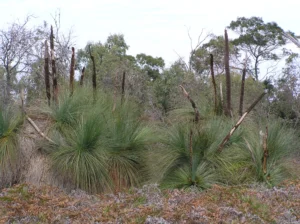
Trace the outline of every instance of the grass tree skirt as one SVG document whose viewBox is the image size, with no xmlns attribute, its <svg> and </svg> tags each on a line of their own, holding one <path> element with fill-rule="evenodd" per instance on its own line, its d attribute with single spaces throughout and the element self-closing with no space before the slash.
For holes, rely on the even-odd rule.
<svg viewBox="0 0 300 224">
<path fill-rule="evenodd" d="M 25 122 L 19 137 L 21 158 L 20 159 L 20 182 L 24 182 L 29 183 L 36 185 L 50 184 L 51 185 L 55 184 L 54 178 L 49 168 L 50 167 L 49 162 L 49 158 L 39 150 L 39 142 L 42 141 L 42 138 L 28 121 Z M 47 132 L 47 119 L 41 116 L 39 117 L 35 117 L 35 122 L 41 130 L 43 132 Z"/>
</svg>

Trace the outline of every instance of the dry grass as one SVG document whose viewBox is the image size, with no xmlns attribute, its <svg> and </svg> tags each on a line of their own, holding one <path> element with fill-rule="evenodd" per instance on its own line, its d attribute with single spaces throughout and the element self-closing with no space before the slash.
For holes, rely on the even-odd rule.
<svg viewBox="0 0 300 224">
<path fill-rule="evenodd" d="M 79 190 L 68 193 L 60 189 L 47 186 L 41 187 L 36 187 L 29 185 L 17 185 L 12 188 L 2 190 L 0 194 L 0 223 L 104 223 L 299 223 L 300 219 L 300 180 L 287 182 L 279 188 L 268 189 L 260 186 L 244 187 L 246 186 L 230 187 L 224 187 L 215 185 L 212 189 L 202 192 L 195 190 L 184 191 L 178 190 L 172 190 L 162 191 L 154 185 L 145 186 L 141 189 L 132 189 L 122 193 L 113 194 L 89 195 L 84 192 Z"/>
</svg>

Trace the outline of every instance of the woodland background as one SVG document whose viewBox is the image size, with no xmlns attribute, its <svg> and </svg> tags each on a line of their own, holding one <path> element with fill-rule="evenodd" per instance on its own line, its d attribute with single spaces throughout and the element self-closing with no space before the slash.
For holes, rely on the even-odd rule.
<svg viewBox="0 0 300 224">
<path fill-rule="evenodd" d="M 286 31 L 275 22 L 266 23 L 259 17 L 240 17 L 228 24 L 222 37 L 201 30 L 195 45 L 189 34 L 191 46 L 190 55 L 187 61 L 180 57 L 170 67 L 166 67 L 164 59 L 141 53 L 134 56 L 127 54 L 129 47 L 123 34 L 111 34 L 105 42 L 87 43 L 84 49 L 74 49 L 72 32 L 65 34 L 60 31 L 60 18 L 54 17 L 51 25 L 46 22 L 34 28 L 28 26 L 28 22 L 33 18 L 29 16 L 23 22 L 15 21 L 6 29 L 0 29 L 0 177 L 0 188 L 6 188 L 18 184 L 15 188 L 23 196 L 33 194 L 24 183 L 37 186 L 48 185 L 60 187 L 69 191 L 78 189 L 95 194 L 122 192 L 154 184 L 159 192 L 163 190 L 179 193 L 173 189 L 196 190 L 200 192 L 209 188 L 247 186 L 257 185 L 269 188 L 291 181 L 297 186 L 299 167 L 299 119 L 300 111 L 299 86 L 300 70 L 298 37 L 291 31 Z M 6 203 L 30 198 L 15 198 L 5 189 L 0 199 Z M 300 212 L 292 205 L 288 205 L 289 210 L 293 219 L 299 219 Z M 39 217 L 45 221 L 53 220 L 53 214 Z M 227 29 L 237 34 L 235 39 L 228 37 Z M 143 195 L 141 201 L 146 203 L 148 196 Z M 261 69 L 265 62 L 269 62 L 269 67 Z M 2 213 L 7 220 L 9 210 Z M 273 220 L 267 215 L 262 220 Z M 247 220 L 254 217 L 242 216 Z M 244 199 L 250 204 L 254 202 Z"/>
</svg>

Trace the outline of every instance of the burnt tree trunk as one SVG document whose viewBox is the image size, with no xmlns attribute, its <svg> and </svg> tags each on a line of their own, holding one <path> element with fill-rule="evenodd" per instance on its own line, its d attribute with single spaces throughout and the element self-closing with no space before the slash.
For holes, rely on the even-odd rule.
<svg viewBox="0 0 300 224">
<path fill-rule="evenodd" d="M 214 90 L 214 102 L 215 108 L 214 106 L 215 113 L 216 115 L 218 108 L 217 110 L 218 106 L 217 93 L 217 88 L 215 79 L 214 72 L 213 64 L 214 64 L 213 56 L 214 55 L 210 54 L 210 66 L 211 72 L 212 82 Z"/>
<path fill-rule="evenodd" d="M 93 71 L 92 78 L 92 82 L 94 94 L 94 101 L 96 98 L 96 85 L 97 87 L 96 80 L 96 70 L 95 59 L 93 55 L 92 56 L 91 47 L 89 44 L 89 51 L 90 57 L 92 61 Z"/>
<path fill-rule="evenodd" d="M 44 64 L 45 80 L 46 93 L 48 101 L 48 106 L 50 106 L 51 102 L 51 98 L 50 83 L 50 79 L 49 62 L 49 52 L 47 40 L 45 40 L 45 49 Z"/>
<path fill-rule="evenodd" d="M 224 61 L 225 67 L 226 85 L 226 96 L 227 104 L 225 114 L 226 112 L 226 116 L 230 116 L 230 118 L 232 114 L 231 109 L 231 79 L 230 75 L 229 58 L 229 44 L 227 31 L 225 28 L 225 54 Z"/>
<path fill-rule="evenodd" d="M 122 93 L 121 100 L 121 104 L 123 104 L 125 93 L 125 81 L 126 73 L 124 70 L 122 80 Z"/>
<path fill-rule="evenodd" d="M 83 82 L 84 76 L 85 68 L 84 66 L 81 72 L 80 82 L 80 86 L 83 86 Z"/>
<path fill-rule="evenodd" d="M 240 99 L 239 114 L 241 117 L 243 113 L 244 94 L 245 83 L 246 69 L 246 68 L 244 68 L 242 72 L 242 77 L 241 88 Z"/>
<path fill-rule="evenodd" d="M 72 55 L 71 59 L 70 72 L 70 95 L 73 95 L 74 87 L 74 79 L 75 63 L 75 50 L 73 46 L 72 49 Z"/>
<path fill-rule="evenodd" d="M 54 41 L 53 28 L 51 25 L 50 40 L 51 58 L 52 73 L 53 83 L 53 100 L 56 104 L 58 101 L 58 79 L 56 71 L 55 53 L 54 48 Z"/>
</svg>

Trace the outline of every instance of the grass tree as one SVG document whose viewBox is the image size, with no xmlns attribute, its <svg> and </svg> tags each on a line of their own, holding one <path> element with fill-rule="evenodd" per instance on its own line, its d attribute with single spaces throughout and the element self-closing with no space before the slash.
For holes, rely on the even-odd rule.
<svg viewBox="0 0 300 224">
<path fill-rule="evenodd" d="M 213 119 L 203 122 L 194 129 L 192 137 L 190 132 L 191 128 L 190 125 L 182 124 L 176 124 L 167 130 L 163 140 L 163 146 L 149 154 L 150 160 L 155 164 L 149 165 L 153 174 L 152 179 L 160 182 L 162 187 L 169 188 L 184 188 L 192 186 L 195 186 L 200 189 L 205 189 L 214 183 L 219 182 L 219 170 L 223 168 L 221 163 L 219 162 L 220 156 L 217 150 L 218 146 L 226 132 L 232 124 L 222 118 L 213 117 Z M 232 147 L 237 144 L 240 144 L 242 140 L 242 130 L 239 130 L 227 144 L 226 147 Z"/>
<path fill-rule="evenodd" d="M 0 183 L 0 187 L 8 183 L 10 183 L 16 180 L 17 170 L 17 164 L 19 156 L 18 143 L 17 133 L 20 126 L 23 120 L 21 115 L 17 113 L 12 108 L 0 109 L 0 175 L 1 179 Z"/>
<path fill-rule="evenodd" d="M 92 192 L 98 192 L 110 188 L 110 184 L 108 175 L 106 154 L 102 144 L 102 139 L 105 134 L 105 125 L 103 120 L 99 118 L 97 114 L 91 114 L 81 118 L 74 126 L 73 130 L 70 129 L 62 135 L 56 139 L 56 145 L 52 145 L 53 147 L 52 151 L 50 151 L 50 155 L 52 162 L 52 168 L 62 179 L 62 181 L 70 181 L 66 184 L 71 184 L 76 187 Z"/>
<path fill-rule="evenodd" d="M 294 156 L 297 149 L 297 141 L 296 136 L 294 130 L 289 129 L 281 123 L 277 121 L 275 121 L 269 124 L 268 130 L 268 134 L 267 143 L 268 154 L 266 164 L 266 170 L 264 170 L 263 164 L 264 152 L 263 147 L 262 138 L 259 134 L 253 135 L 254 132 L 246 138 L 245 137 L 246 146 L 245 146 L 248 151 L 249 157 L 249 163 L 245 166 L 247 166 L 252 170 L 252 174 L 255 180 L 259 182 L 264 182 L 271 186 L 276 185 L 280 183 L 284 180 L 291 176 L 292 169 L 287 169 L 288 165 L 288 160 Z"/>
<path fill-rule="evenodd" d="M 107 127 L 108 135 L 105 142 L 108 154 L 108 161 L 110 173 L 112 179 L 116 190 L 118 190 L 124 187 L 138 186 L 146 179 L 145 172 L 145 155 L 149 145 L 155 141 L 155 134 L 150 127 L 150 126 L 142 122 L 138 117 L 137 106 L 128 101 L 124 101 L 123 104 L 116 108 L 109 119 Z"/>
<path fill-rule="evenodd" d="M 49 153 L 52 161 L 52 168 L 62 179 L 73 187 L 78 187 L 86 190 L 90 192 L 100 192 L 106 190 L 118 190 L 126 187 L 137 186 L 144 180 L 144 154 L 148 145 L 154 141 L 154 134 L 148 126 L 139 119 L 140 113 L 138 107 L 131 102 L 124 100 L 122 105 L 119 102 L 113 112 L 112 110 L 114 102 L 111 95 L 102 93 L 97 96 L 97 101 L 93 102 L 93 94 L 83 90 L 75 91 L 71 98 L 69 96 L 60 98 L 59 103 L 55 107 L 48 108 L 48 112 L 53 119 L 52 135 L 51 138 L 57 143 L 53 144 L 50 143 L 43 148 Z M 121 98 L 116 100 L 120 102 Z"/>
</svg>

